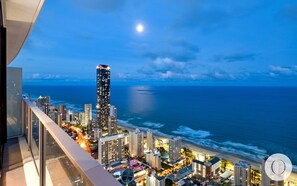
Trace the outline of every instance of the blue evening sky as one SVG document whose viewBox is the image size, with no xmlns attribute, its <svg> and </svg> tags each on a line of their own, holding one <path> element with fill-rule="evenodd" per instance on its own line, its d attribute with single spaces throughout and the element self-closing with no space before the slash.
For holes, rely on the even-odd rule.
<svg viewBox="0 0 297 186">
<path fill-rule="evenodd" d="M 24 83 L 37 84 L 95 84 L 96 65 L 101 64 L 111 65 L 112 83 L 117 84 L 208 85 L 280 85 L 297 86 L 297 2 L 286 0 L 182 0 L 62 0 L 48 0 L 45 4 L 32 32 L 23 49 L 11 65 L 23 68 Z M 138 23 L 143 23 L 145 32 L 138 33 L 135 28 Z"/>
</svg>

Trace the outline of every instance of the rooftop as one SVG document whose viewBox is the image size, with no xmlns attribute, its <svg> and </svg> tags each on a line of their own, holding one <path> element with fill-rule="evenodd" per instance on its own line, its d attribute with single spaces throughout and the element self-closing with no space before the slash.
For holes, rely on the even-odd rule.
<svg viewBox="0 0 297 186">
<path fill-rule="evenodd" d="M 100 140 L 102 142 L 110 141 L 111 140 L 115 140 L 120 138 L 124 138 L 126 136 L 122 133 L 118 133 L 118 134 L 109 135 L 101 137 Z"/>
<path fill-rule="evenodd" d="M 215 164 L 219 162 L 221 160 L 217 157 L 215 157 L 210 160 L 211 161 L 204 162 L 197 160 L 193 160 L 193 162 L 203 165 L 210 166 Z"/>
</svg>

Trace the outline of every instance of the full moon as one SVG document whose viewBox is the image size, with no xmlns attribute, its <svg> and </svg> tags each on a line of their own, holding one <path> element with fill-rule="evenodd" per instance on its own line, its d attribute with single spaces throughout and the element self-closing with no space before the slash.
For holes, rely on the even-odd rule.
<svg viewBox="0 0 297 186">
<path fill-rule="evenodd" d="M 136 27 L 137 32 L 141 33 L 142 31 L 143 33 L 144 28 L 145 27 L 141 24 L 138 24 Z"/>
</svg>

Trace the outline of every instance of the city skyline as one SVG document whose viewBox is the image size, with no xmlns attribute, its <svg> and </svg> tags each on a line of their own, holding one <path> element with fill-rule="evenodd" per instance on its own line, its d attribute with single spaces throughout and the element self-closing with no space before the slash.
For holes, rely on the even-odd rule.
<svg viewBox="0 0 297 186">
<path fill-rule="evenodd" d="M 112 78 L 114 84 L 145 84 L 170 85 L 174 84 L 191 85 L 279 85 L 297 86 L 296 49 L 295 45 L 297 40 L 296 11 L 297 4 L 292 1 L 273 2 L 269 1 L 254 1 L 236 2 L 231 0 L 223 4 L 218 4 L 212 1 L 194 1 L 169 3 L 165 1 L 159 2 L 145 2 L 140 4 L 134 1 L 88 1 L 82 4 L 78 1 L 73 2 L 69 1 L 53 1 L 45 3 L 43 9 L 29 38 L 20 54 L 11 66 L 22 66 L 24 73 L 24 84 L 78 84 L 95 85 L 93 73 L 93 67 L 101 63 L 110 65 L 113 70 Z M 142 33 L 137 32 L 135 28 L 137 24 L 141 24 L 145 27 Z M 78 30 L 72 28 L 85 28 Z"/>
<path fill-rule="evenodd" d="M 177 137 L 168 137 L 157 134 L 156 139 L 150 129 L 144 129 L 144 131 L 132 127 L 131 125 L 126 128 L 122 125 L 118 128 L 121 132 L 117 134 L 109 132 L 104 135 L 98 127 L 94 132 L 88 131 L 83 132 L 80 127 L 83 126 L 79 118 L 75 117 L 75 113 L 73 111 L 73 122 L 70 116 L 64 124 L 57 124 L 73 138 L 86 151 L 94 157 L 94 143 L 98 143 L 98 157 L 97 161 L 109 171 L 115 178 L 120 174 L 119 168 L 123 170 L 129 169 L 135 173 L 135 182 L 141 184 L 146 183 L 146 185 L 163 186 L 170 184 L 178 183 L 182 184 L 186 182 L 201 181 L 196 178 L 209 179 L 211 183 L 221 183 L 227 181 L 229 185 L 232 184 L 245 186 L 249 186 L 253 184 L 261 184 L 263 186 L 275 185 L 283 185 L 288 181 L 280 180 L 270 180 L 271 174 L 261 182 L 260 173 L 263 179 L 263 166 L 270 168 L 269 162 L 266 158 L 262 159 L 260 168 L 253 169 L 251 163 L 247 161 L 243 161 L 235 162 L 237 158 L 245 160 L 249 159 L 248 157 L 232 157 L 232 153 L 229 152 L 231 156 L 227 160 L 221 157 L 220 158 L 213 154 L 215 152 L 221 156 L 221 152 L 214 149 L 205 152 L 196 149 L 201 146 L 196 146 L 185 138 Z M 103 104 L 99 101 L 110 96 L 110 69 L 108 65 L 97 65 L 97 103 L 99 103 L 96 108 L 100 109 Z M 45 107 L 44 111 L 50 118 L 55 118 L 59 115 L 51 115 L 51 112 L 55 112 L 55 106 L 50 105 L 51 96 L 39 96 L 36 103 L 41 108 Z M 115 107 L 111 105 L 109 117 L 114 117 L 114 122 L 117 123 L 117 111 Z M 285 179 L 289 178 L 288 183 L 293 183 L 290 176 L 290 167 L 284 171 L 289 171 Z M 282 155 L 287 158 L 284 154 L 275 154 L 271 156 Z M 288 166 L 293 168 L 289 159 Z M 84 106 L 91 107 L 91 104 L 84 104 Z M 253 163 L 260 163 L 251 159 L 250 159 Z M 175 133 L 184 136 L 179 131 Z M 108 128 L 112 126 L 109 121 Z M 144 135 L 145 130 L 147 132 L 145 137 Z M 117 124 L 112 125 L 117 128 Z M 153 144 L 157 144 L 156 149 Z M 79 123 L 74 122 L 78 119 Z M 233 172 L 233 178 L 230 177 Z M 221 180 L 217 179 L 219 175 Z"/>
<path fill-rule="evenodd" d="M 50 1 L 43 6 L 44 0 L 32 1 L 5 1 L 0 1 L 0 18 L 1 68 L 0 86 L 4 90 L 0 100 L 1 119 L 0 130 L 0 185 L 79 185 L 118 186 L 122 185 L 155 186 L 211 185 L 216 186 L 291 186 L 297 183 L 296 115 L 297 105 L 297 69 L 296 34 L 297 3 L 289 0 L 272 2 L 268 1 L 243 1 L 227 0 L 220 2 L 213 0 L 164 1 L 84 0 Z M 40 20 L 35 21 L 42 9 Z"/>
</svg>

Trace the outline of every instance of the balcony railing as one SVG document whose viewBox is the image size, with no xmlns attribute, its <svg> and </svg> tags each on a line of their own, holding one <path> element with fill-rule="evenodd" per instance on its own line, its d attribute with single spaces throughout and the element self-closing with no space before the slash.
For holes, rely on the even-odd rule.
<svg viewBox="0 0 297 186">
<path fill-rule="evenodd" d="M 25 136 L 28 142 L 28 147 L 32 154 L 33 160 L 39 176 L 39 185 L 89 185 L 112 186 L 122 185 L 117 181 L 94 159 L 86 152 L 66 133 L 51 119 L 42 111 L 30 101 L 26 99 L 22 99 L 22 125 Z"/>
</svg>

